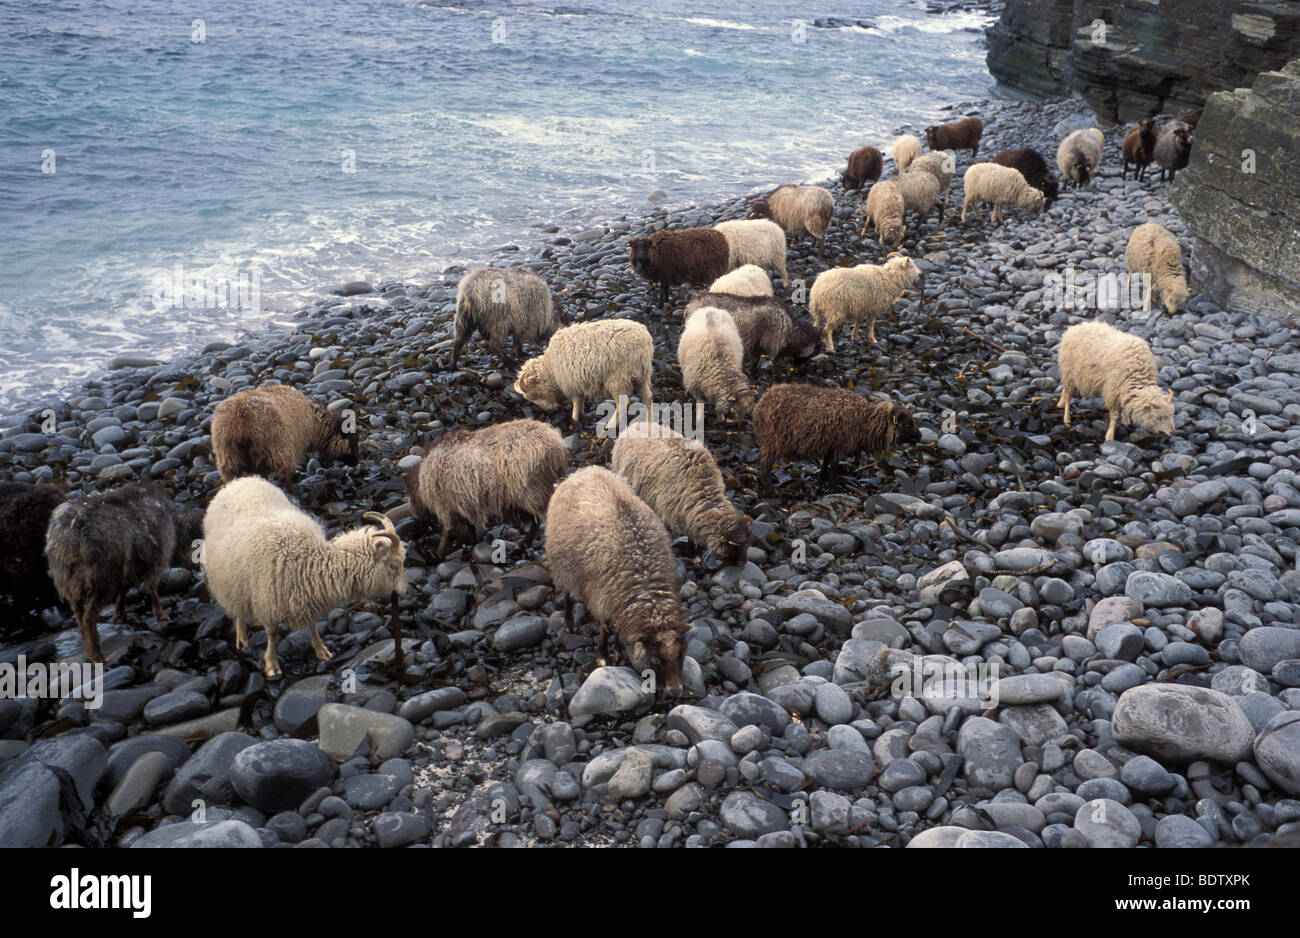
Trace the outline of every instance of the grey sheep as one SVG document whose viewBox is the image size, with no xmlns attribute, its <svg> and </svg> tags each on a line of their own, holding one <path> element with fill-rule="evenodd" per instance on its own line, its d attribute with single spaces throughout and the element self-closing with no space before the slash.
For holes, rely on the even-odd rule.
<svg viewBox="0 0 1300 938">
<path fill-rule="evenodd" d="M 456 297 L 451 368 L 456 369 L 459 354 L 465 342 L 478 330 L 486 338 L 491 352 L 514 367 L 522 353 L 522 342 L 538 343 L 548 339 L 562 324 L 562 315 L 545 281 L 533 271 L 522 267 L 506 268 L 478 268 L 470 271 L 459 283 Z M 514 358 L 506 358 L 505 345 L 511 335 L 514 341 Z"/>
</svg>

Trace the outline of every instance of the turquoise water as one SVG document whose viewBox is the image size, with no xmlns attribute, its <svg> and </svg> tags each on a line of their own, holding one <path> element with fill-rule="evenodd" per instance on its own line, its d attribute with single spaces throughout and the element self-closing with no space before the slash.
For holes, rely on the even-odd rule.
<svg viewBox="0 0 1300 938">
<path fill-rule="evenodd" d="M 943 105 L 988 94 L 980 13 L 927 15 L 919 2 L 863 2 L 817 11 L 793 2 L 671 4 L 612 0 L 584 7 L 537 3 L 225 2 L 207 9 L 161 0 L 72 0 L 37 4 L 3 1 L 0 6 L 0 266 L 0 411 L 11 411 L 75 380 L 100 373 L 115 354 L 161 357 L 269 325 L 345 280 L 435 279 L 448 264 L 477 262 L 501 244 L 535 245 L 540 224 L 569 229 L 647 207 L 646 194 L 662 188 L 668 207 L 711 201 L 787 181 L 828 179 L 856 145 L 886 142 L 895 126 L 941 118 Z M 793 22 L 823 15 L 871 21 L 873 28 L 800 28 Z"/>
</svg>

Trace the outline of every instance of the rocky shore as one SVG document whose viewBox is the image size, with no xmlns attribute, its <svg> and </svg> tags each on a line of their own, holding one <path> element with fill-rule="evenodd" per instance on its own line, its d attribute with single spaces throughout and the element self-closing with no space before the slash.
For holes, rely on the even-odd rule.
<svg viewBox="0 0 1300 938">
<path fill-rule="evenodd" d="M 785 466 L 775 500 L 757 495 L 755 446 L 746 426 L 706 428 L 734 501 L 755 519 L 756 544 L 745 567 L 719 568 L 678 542 L 683 599 L 692 623 L 683 700 L 655 699 L 626 667 L 595 668 L 594 634 L 567 635 L 543 558 L 509 525 L 440 564 L 415 520 L 398 526 L 409 547 L 405 671 L 397 673 L 382 603 L 337 610 L 320 630 L 335 658 L 318 666 L 303 631 L 281 641 L 282 680 L 262 678 L 260 632 L 244 654 L 192 569 L 171 570 L 163 592 L 172 620 L 159 623 L 128 601 L 128 624 L 101 624 L 108 689 L 98 710 L 76 700 L 0 699 L 0 843 L 16 845 L 255 846 L 1119 846 L 1300 845 L 1300 427 L 1300 345 L 1291 329 L 1264 315 L 1230 314 L 1197 295 L 1179 316 L 1123 310 L 1103 316 L 1150 339 L 1177 406 L 1174 438 L 1131 431 L 1108 443 L 1100 401 L 1076 406 L 1074 427 L 1061 426 L 1054 349 L 1065 326 L 1098 313 L 1049 303 L 1054 275 L 1119 273 L 1130 229 L 1154 218 L 1188 244 L 1164 183 L 1119 180 L 1118 136 L 1108 134 L 1100 178 L 1035 217 L 1009 210 L 1006 225 L 992 228 L 986 211 L 960 226 L 961 178 L 954 178 L 946 220 L 909 230 L 903 249 L 918 259 L 924 278 L 878 325 L 879 345 L 845 342 L 798 368 L 762 364 L 759 385 L 798 379 L 887 394 L 909 406 L 924 430 L 921 445 L 851 470 L 835 491 L 824 491 L 810 465 Z M 0 478 L 61 481 L 87 492 L 142 478 L 200 505 L 217 487 L 206 429 L 215 403 L 234 390 L 276 380 L 356 411 L 364 434 L 359 468 L 306 466 L 300 502 L 335 528 L 402 501 L 401 475 L 432 431 L 536 415 L 476 341 L 459 372 L 445 371 L 457 268 L 433 284 L 359 284 L 300 313 L 293 335 L 206 349 L 193 360 L 117 372 L 1 431 Z M 545 245 L 532 254 L 511 244 L 485 262 L 530 265 L 552 285 L 572 317 L 627 316 L 645 323 L 656 340 L 656 400 L 683 398 L 675 354 L 683 294 L 665 311 L 626 262 L 626 238 L 643 230 L 743 217 L 743 198 L 715 206 L 651 213 L 580 231 L 540 230 Z M 963 104 L 952 111 L 985 120 L 982 154 L 1027 145 L 1053 156 L 1060 131 L 1093 123 L 1079 101 Z M 825 256 L 792 237 L 789 271 L 806 286 L 827 266 L 883 258 L 885 248 L 857 238 L 856 197 L 832 185 L 838 209 Z M 82 650 L 69 615 L 54 610 L 7 630 L 0 662 L 75 660 Z M 995 685 L 996 705 L 977 697 L 890 693 L 888 665 L 962 664 Z M 572 466 L 609 460 L 590 409 L 583 431 L 568 438 Z"/>
</svg>

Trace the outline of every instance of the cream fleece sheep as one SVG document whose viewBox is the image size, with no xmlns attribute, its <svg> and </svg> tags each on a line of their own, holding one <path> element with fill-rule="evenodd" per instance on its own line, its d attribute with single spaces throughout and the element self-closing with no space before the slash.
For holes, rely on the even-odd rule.
<svg viewBox="0 0 1300 938">
<path fill-rule="evenodd" d="M 1162 303 L 1170 314 L 1177 313 L 1187 302 L 1189 291 L 1183 268 L 1181 250 L 1177 242 L 1169 231 L 1156 222 L 1147 222 L 1134 230 L 1128 242 L 1125 255 L 1129 283 L 1134 272 L 1149 274 L 1152 282 L 1144 300 L 1143 311 L 1149 311 L 1152 293 L 1159 288 Z"/>
<path fill-rule="evenodd" d="M 431 441 L 419 464 L 407 471 L 405 481 L 412 514 L 427 521 L 436 519 L 442 530 L 437 554 L 444 557 L 455 522 L 460 518 L 475 526 L 488 527 L 509 520 L 519 512 L 531 518 L 531 526 L 523 545 L 530 546 L 553 490 L 567 469 L 567 455 L 562 438 L 554 428 L 535 420 L 518 419 L 476 430 L 453 430 Z"/>
<path fill-rule="evenodd" d="M 686 438 L 664 425 L 638 421 L 625 429 L 613 446 L 610 468 L 623 476 L 633 490 L 658 516 L 669 529 L 686 535 L 696 545 L 710 550 L 726 564 L 744 563 L 752 536 L 748 521 L 727 499 L 723 478 L 714 458 L 705 445 Z"/>
<path fill-rule="evenodd" d="M 905 211 L 915 212 L 918 217 L 918 224 L 923 224 L 930 211 L 938 206 L 938 221 L 942 222 L 945 206 L 939 201 L 941 194 L 939 179 L 927 172 L 908 173 L 898 177 L 896 181 L 903 196 Z"/>
<path fill-rule="evenodd" d="M 565 595 L 565 628 L 572 632 L 574 626 L 573 599 L 580 601 L 599 624 L 598 664 L 605 665 L 608 629 L 615 631 L 634 670 L 652 669 L 670 694 L 680 694 L 682 665 L 688 628 L 680 599 L 670 539 L 662 522 L 617 473 L 590 465 L 574 472 L 558 485 L 547 510 L 546 559 L 554 583 Z"/>
<path fill-rule="evenodd" d="M 749 219 L 769 218 L 788 232 L 810 235 L 824 248 L 824 235 L 834 213 L 834 199 L 826 189 L 819 186 L 788 184 L 779 187 L 764 198 L 758 200 L 750 207 Z"/>
<path fill-rule="evenodd" d="M 1005 203 L 1020 208 L 1042 212 L 1045 206 L 1045 196 L 1041 191 L 1029 185 L 1019 171 L 1002 165 L 987 162 L 974 164 L 968 168 L 963 178 L 964 198 L 961 222 L 965 221 L 968 206 L 975 201 L 977 212 L 979 201 L 992 202 L 992 218 L 996 224 L 1002 221 L 1001 209 Z"/>
<path fill-rule="evenodd" d="M 1064 408 L 1064 424 L 1070 426 L 1070 397 L 1076 392 L 1085 397 L 1101 396 L 1111 417 L 1106 439 L 1114 440 L 1117 420 L 1127 425 L 1134 423 L 1151 431 L 1172 434 L 1174 430 L 1173 390 L 1163 393 L 1157 385 L 1158 368 L 1148 343 L 1139 337 L 1124 333 L 1103 322 L 1089 322 L 1073 325 L 1064 333 L 1058 355 L 1063 392 L 1057 406 Z"/>
<path fill-rule="evenodd" d="M 946 195 L 956 168 L 956 161 L 955 154 L 951 149 L 926 153 L 911 162 L 908 171 L 908 175 L 921 171 L 927 172 L 934 176 L 939 183 L 941 197 Z"/>
<path fill-rule="evenodd" d="M 718 293 L 727 293 L 740 296 L 774 296 L 773 288 L 770 277 L 762 268 L 752 264 L 745 264 L 715 280 L 709 287 L 709 292 Z"/>
<path fill-rule="evenodd" d="M 768 220 L 735 220 L 717 223 L 713 228 L 722 233 L 728 244 L 729 264 L 733 269 L 749 263 L 780 273 L 783 286 L 787 284 L 786 261 L 787 248 L 785 234 L 780 225 Z"/>
<path fill-rule="evenodd" d="M 327 540 L 321 524 L 292 505 L 280 489 L 260 477 L 242 477 L 224 485 L 213 498 L 204 517 L 203 572 L 215 601 L 236 620 L 236 648 L 248 647 L 247 625 L 264 628 L 268 639 L 264 662 L 265 676 L 275 677 L 281 673 L 275 651 L 276 633 L 282 622 L 291 631 L 309 626 L 316 657 L 323 661 L 333 657 L 320 638 L 316 625 L 330 610 L 356 599 L 394 596 L 405 593 L 404 547 L 391 522 L 379 513 L 366 512 L 365 519 L 380 525 L 352 529 Z"/>
<path fill-rule="evenodd" d="M 513 334 L 516 360 L 522 353 L 522 342 L 539 342 L 547 338 L 562 324 L 546 282 L 532 270 L 523 267 L 503 268 L 484 267 L 471 270 L 458 284 L 455 304 L 454 333 L 451 367 L 456 368 L 460 351 L 467 339 L 477 330 L 487 339 L 491 353 L 506 359 L 506 341 Z"/>
<path fill-rule="evenodd" d="M 813 325 L 823 329 L 825 347 L 834 352 L 834 330 L 845 323 L 853 323 L 853 341 L 858 340 L 858 323 L 865 318 L 869 323 L 868 341 L 875 344 L 874 325 L 879 314 L 890 308 L 921 273 L 911 258 L 896 253 L 890 255 L 884 265 L 863 264 L 848 268 L 833 268 L 818 275 L 810 292 L 809 301 Z"/>
<path fill-rule="evenodd" d="M 869 191 L 867 201 L 859 210 L 866 218 L 860 236 L 864 236 L 868 228 L 874 225 L 879 235 L 879 242 L 897 247 L 907 230 L 903 222 L 905 203 L 902 191 L 896 179 L 877 181 Z"/>
<path fill-rule="evenodd" d="M 625 319 L 604 319 L 567 326 L 554 333 L 542 355 L 524 363 L 513 389 L 543 410 L 555 410 L 566 398 L 572 401 L 571 419 L 576 424 L 582 413 L 586 401 L 612 399 L 617 407 L 604 428 L 608 431 L 623 422 L 625 401 L 621 396 L 637 394 L 648 409 L 651 404 L 651 380 L 653 343 L 646 327 L 640 323 Z"/>
<path fill-rule="evenodd" d="M 1102 132 L 1096 128 L 1075 130 L 1065 138 L 1058 147 L 1057 158 L 1058 166 L 1064 176 L 1079 185 L 1086 185 L 1099 166 L 1104 140 Z"/>
<path fill-rule="evenodd" d="M 889 151 L 897 172 L 901 174 L 907 172 L 911 163 L 921 155 L 922 147 L 921 141 L 913 135 L 901 135 L 894 140 L 890 146 Z"/>
<path fill-rule="evenodd" d="M 703 401 L 714 407 L 720 419 L 726 420 L 730 414 L 737 419 L 743 418 L 752 408 L 756 395 L 747 383 L 743 370 L 743 345 L 734 321 L 729 313 L 716 307 L 706 306 L 695 309 L 687 320 L 678 345 L 678 356 L 685 390 L 698 402 Z"/>
</svg>

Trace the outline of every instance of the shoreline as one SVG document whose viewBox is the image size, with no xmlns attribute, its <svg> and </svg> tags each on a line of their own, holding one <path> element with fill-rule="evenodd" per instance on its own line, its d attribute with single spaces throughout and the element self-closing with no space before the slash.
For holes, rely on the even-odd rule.
<svg viewBox="0 0 1300 938">
<path fill-rule="evenodd" d="M 877 844 L 1084 846 L 1286 842 L 1299 836 L 1300 804 L 1249 759 L 1254 735 L 1300 700 L 1244 636 L 1263 626 L 1283 644 L 1296 623 L 1300 448 L 1300 346 L 1285 324 L 1221 310 L 1199 296 L 1177 315 L 1102 314 L 1149 338 L 1180 414 L 1173 438 L 1130 429 L 1108 443 L 1100 402 L 1078 402 L 1073 427 L 1061 426 L 1052 346 L 1066 326 L 1095 312 L 1044 308 L 1049 275 L 1070 267 L 1114 271 L 1132 225 L 1151 216 L 1184 237 L 1163 185 L 1120 180 L 1114 131 L 1094 187 L 1069 191 L 1042 217 L 1010 210 L 1000 229 L 984 213 L 959 225 L 960 175 L 954 178 L 945 219 L 910 229 L 903 245 L 924 272 L 913 291 L 880 319 L 878 345 L 848 342 L 801 365 L 762 363 L 759 388 L 789 380 L 844 387 L 907 405 L 922 430 L 921 444 L 853 467 L 831 491 L 799 462 L 777 467 L 779 499 L 758 495 L 748 425 L 705 427 L 732 501 L 754 519 L 755 546 L 745 567 L 720 568 L 676 544 L 690 643 L 689 700 L 638 703 L 616 714 L 581 708 L 578 693 L 615 692 L 617 669 L 596 670 L 591 629 L 569 636 L 539 548 L 522 549 L 523 531 L 498 525 L 506 562 L 485 542 L 433 558 L 413 518 L 397 526 L 408 546 L 407 673 L 398 681 L 381 668 L 394 651 L 381 602 L 338 609 L 320 629 L 335 658 L 317 666 L 301 631 L 281 639 L 284 679 L 267 684 L 254 653 L 238 654 L 194 570 L 169 570 L 162 589 L 172 622 L 152 622 L 131 602 L 127 624 L 104 625 L 101 640 L 112 665 L 130 665 L 128 685 L 105 693 L 106 717 L 40 701 L 3 729 L 27 751 L 78 746 L 118 753 L 133 739 L 175 732 L 205 740 L 227 732 L 244 706 L 253 740 L 306 735 L 331 687 L 356 719 L 397 720 L 412 733 L 409 746 L 346 762 L 300 810 L 275 814 L 225 793 L 207 808 L 228 837 L 317 846 L 620 844 L 650 846 Z M 182 501 L 206 500 L 217 485 L 204 440 L 213 405 L 232 390 L 268 381 L 293 381 L 312 398 L 354 401 L 363 431 L 361 467 L 306 465 L 299 476 L 302 505 L 334 530 L 403 499 L 401 476 L 431 431 L 529 416 L 553 421 L 512 394 L 508 374 L 474 338 L 458 372 L 443 371 L 455 281 L 379 283 L 386 308 L 363 312 L 375 297 L 330 297 L 293 315 L 300 328 L 87 387 L 56 406 L 59 434 L 0 439 L 0 464 L 9 478 L 68 478 L 72 492 L 149 477 Z M 538 268 L 573 318 L 626 315 L 647 325 L 656 343 L 655 402 L 682 398 L 674 352 L 685 288 L 663 309 L 628 266 L 624 240 L 646 226 L 710 223 L 742 214 L 743 196 L 565 232 L 541 230 L 552 243 L 490 256 Z M 1247 723 L 1187 729 L 1195 760 L 1134 759 L 1160 741 L 1116 737 L 1121 697 L 1139 687 L 1165 698 L 1188 686 L 1224 695 Z M 176 776 L 144 793 L 130 823 L 107 825 L 101 797 L 87 819 L 64 824 L 70 842 L 126 846 L 206 833 L 184 819 L 201 759 L 167 749 Z M 869 662 L 882 651 L 920 668 L 948 658 L 1009 679 L 995 720 L 941 698 L 874 696 Z M 1053 102 L 961 102 L 951 112 L 982 109 L 987 152 L 1028 144 L 1046 152 L 1056 127 L 1085 105 L 1071 97 Z M 854 258 L 878 263 L 889 250 L 857 235 L 859 195 L 846 196 L 835 181 L 836 211 L 824 258 L 805 239 L 788 239 L 792 281 Z M 58 609 L 22 641 L 0 640 L 0 659 L 75 660 L 80 648 L 67 613 Z M 605 463 L 593 402 L 569 445 L 570 468 Z M 1224 789 L 1211 784 L 1208 758 L 1225 739 L 1243 752 Z M 76 725 L 46 741 L 37 736 L 58 714 Z M 777 805 L 808 791 L 805 822 Z M 495 797 L 510 804 L 505 824 L 486 820 Z M 340 690 L 345 667 L 360 677 L 354 693 Z M 1088 813 L 1102 799 L 1109 821 Z"/>
</svg>

